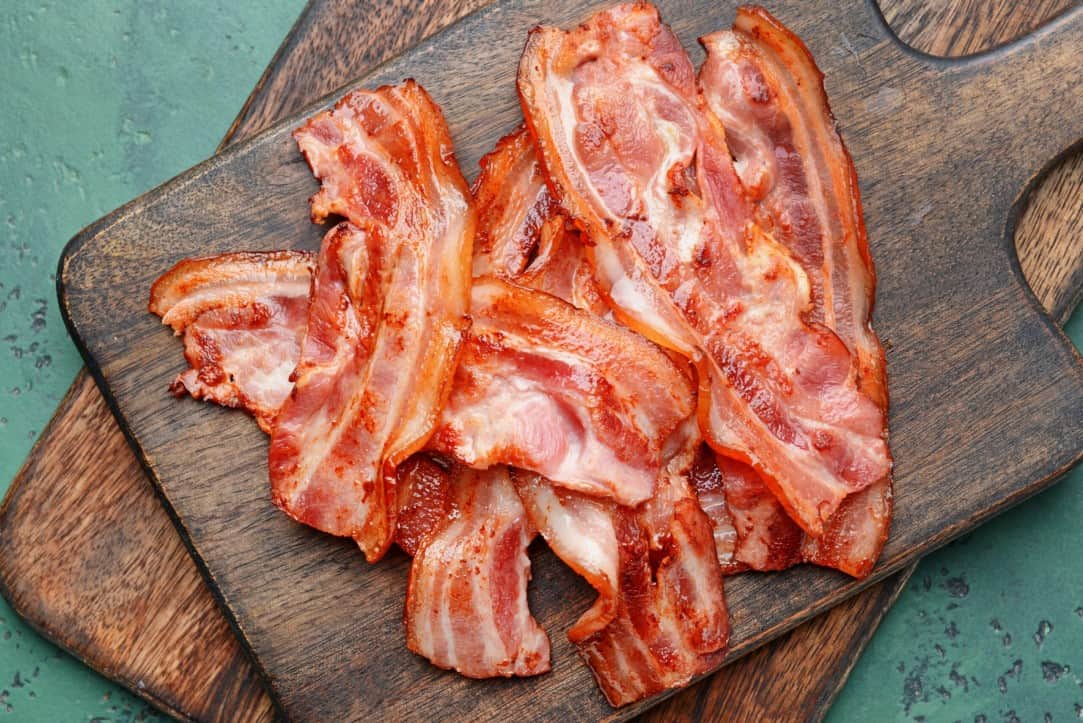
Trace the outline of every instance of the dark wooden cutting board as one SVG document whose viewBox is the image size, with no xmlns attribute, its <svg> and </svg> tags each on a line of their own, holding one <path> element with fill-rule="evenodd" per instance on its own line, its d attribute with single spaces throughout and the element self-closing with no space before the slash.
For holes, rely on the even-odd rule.
<svg viewBox="0 0 1083 723">
<path fill-rule="evenodd" d="M 272 82 L 274 82 L 273 79 Z M 163 569 L 162 571 L 164 571 Z M 137 640 L 136 642 L 138 642 Z M 167 564 L 167 566 L 168 566 L 168 565 Z"/>
</svg>

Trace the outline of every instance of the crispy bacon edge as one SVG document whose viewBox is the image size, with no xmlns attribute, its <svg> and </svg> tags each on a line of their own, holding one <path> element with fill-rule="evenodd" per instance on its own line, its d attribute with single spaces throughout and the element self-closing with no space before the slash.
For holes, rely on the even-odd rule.
<svg viewBox="0 0 1083 723">
<path fill-rule="evenodd" d="M 184 338 L 184 352 L 190 368 L 179 374 L 170 388 L 177 397 L 187 393 L 194 398 L 244 410 L 253 416 L 266 433 L 292 386 L 290 378 L 299 353 L 315 257 L 310 251 L 230 252 L 219 256 L 181 260 L 152 284 L 148 309 Z"/>
</svg>

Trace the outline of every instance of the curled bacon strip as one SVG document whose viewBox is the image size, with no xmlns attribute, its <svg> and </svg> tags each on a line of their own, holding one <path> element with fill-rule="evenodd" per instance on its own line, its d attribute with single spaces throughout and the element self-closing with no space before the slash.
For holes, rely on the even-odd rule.
<svg viewBox="0 0 1083 723">
<path fill-rule="evenodd" d="M 736 169 L 746 189 L 771 218 L 773 235 L 791 251 L 807 274 L 813 291 L 809 316 L 834 330 L 856 356 L 860 389 L 881 408 L 887 408 L 886 368 L 883 349 L 871 325 L 876 279 L 867 239 L 855 169 L 851 158 L 837 131 L 824 88 L 823 77 L 806 45 L 762 7 L 740 7 L 732 30 L 717 32 L 700 39 L 708 55 L 699 75 L 699 84 L 710 109 L 722 120 Z"/>
<path fill-rule="evenodd" d="M 480 160 L 481 172 L 474 186 L 475 201 L 479 210 L 479 220 L 474 259 L 474 277 L 491 275 L 554 295 L 599 317 L 610 317 L 609 310 L 594 280 L 579 233 L 573 228 L 548 189 L 529 134 L 524 126 L 498 141 L 495 149 Z"/>
<path fill-rule="evenodd" d="M 516 485 L 529 516 L 553 550 L 599 592 L 599 598 L 567 634 L 580 651 L 611 705 L 621 706 L 677 686 L 722 664 L 730 630 L 711 525 L 687 483 L 697 443 L 693 440 L 672 456 L 652 498 L 634 510 L 572 492 L 558 490 L 536 475 L 516 473 Z"/>
<path fill-rule="evenodd" d="M 475 280 L 472 295 L 473 328 L 463 346 L 454 385 L 430 446 L 476 468 L 505 463 L 534 471 L 567 488 L 612 498 L 624 504 L 637 504 L 649 498 L 664 463 L 663 445 L 682 420 L 693 412 L 692 389 L 686 376 L 658 349 L 634 333 L 601 320 L 553 296 L 513 285 L 491 277 Z"/>
<path fill-rule="evenodd" d="M 480 472 L 457 465 L 445 467 L 420 454 L 405 464 L 404 527 L 396 537 L 413 554 L 404 615 L 408 648 L 438 665 L 474 678 L 535 675 L 549 671 L 549 640 L 529 612 L 527 598 L 530 564 L 526 550 L 536 533 L 529 521 L 505 467 L 499 466 Z"/>
<path fill-rule="evenodd" d="M 313 254 L 301 251 L 257 253 L 233 253 L 211 258 L 182 260 L 153 284 L 148 308 L 184 338 L 185 356 L 191 368 L 180 374 L 170 387 L 177 396 L 186 394 L 230 407 L 239 407 L 253 415 L 263 431 L 269 431 L 277 411 L 292 389 L 290 378 L 298 357 L 307 309 Z"/>
<path fill-rule="evenodd" d="M 649 5 L 621 5 L 604 10 L 573 31 L 541 27 L 532 32 L 520 64 L 518 83 L 524 111 L 557 197 L 593 243 L 590 253 L 596 276 L 623 320 L 662 344 L 698 362 L 701 382 L 701 424 L 712 447 L 752 464 L 795 520 L 814 536 L 846 496 L 881 479 L 890 468 L 880 409 L 860 393 L 851 371 L 849 351 L 833 332 L 804 318 L 811 301 L 807 277 L 789 253 L 760 225 L 733 168 L 721 127 L 701 103 L 689 59 L 677 39 Z"/>
<path fill-rule="evenodd" d="M 395 467 L 423 445 L 431 434 L 452 378 L 456 354 L 468 322 L 469 268 L 475 216 L 467 188 L 452 154 L 450 137 L 439 109 L 419 85 L 408 80 L 404 85 L 348 94 L 333 109 L 312 118 L 293 134 L 323 188 L 310 200 L 313 219 L 320 222 L 330 214 L 342 214 L 351 222 L 334 228 L 324 240 L 293 392 L 281 410 L 272 433 L 269 462 L 273 501 L 294 518 L 331 534 L 354 537 L 371 562 L 380 558 L 391 543 L 395 524 Z"/>
<path fill-rule="evenodd" d="M 870 322 L 875 289 L 875 281 L 853 163 L 836 129 L 823 86 L 823 77 L 805 45 L 762 8 L 741 7 L 732 30 L 718 32 L 701 39 L 708 55 L 698 80 L 711 110 L 723 121 L 736 170 L 771 225 L 775 237 L 791 251 L 810 281 L 812 303 L 807 316 L 833 330 L 849 348 L 859 389 L 882 410 L 880 435 L 886 439 L 887 386 L 884 353 Z M 818 539 L 802 535 L 751 468 L 730 464 L 726 473 L 728 506 L 738 524 L 738 558 L 756 569 L 780 569 L 803 559 L 841 569 L 860 578 L 869 573 L 886 538 L 891 516 L 891 481 L 889 473 L 861 492 L 850 495 L 825 525 L 825 532 Z"/>
</svg>

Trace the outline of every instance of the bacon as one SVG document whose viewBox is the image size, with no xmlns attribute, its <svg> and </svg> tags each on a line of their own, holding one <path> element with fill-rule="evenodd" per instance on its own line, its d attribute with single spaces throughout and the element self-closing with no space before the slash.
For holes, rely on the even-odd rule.
<svg viewBox="0 0 1083 723">
<path fill-rule="evenodd" d="M 868 244 L 855 169 L 829 108 L 822 75 L 804 43 L 761 7 L 740 7 L 732 31 L 719 31 L 700 40 L 708 54 L 698 81 L 710 108 L 724 123 L 728 143 L 741 181 L 771 218 L 774 236 L 788 247 L 807 274 L 813 291 L 810 316 L 835 331 L 855 355 L 861 391 L 883 409 L 887 407 L 886 368 L 883 349 L 871 325 L 876 279 Z"/>
<path fill-rule="evenodd" d="M 496 148 L 480 160 L 481 172 L 474 186 L 475 201 L 480 213 L 474 259 L 474 277 L 491 275 L 554 295 L 599 317 L 609 318 L 609 310 L 594 280 L 579 233 L 573 228 L 548 189 L 529 134 L 524 126 L 497 142 Z"/>
<path fill-rule="evenodd" d="M 876 285 L 853 163 L 835 127 L 823 85 L 823 78 L 805 44 L 762 8 L 741 7 L 732 31 L 719 31 L 700 40 L 708 53 L 698 79 L 710 109 L 722 120 L 737 172 L 771 226 L 774 236 L 790 250 L 810 281 L 812 304 L 806 316 L 831 328 L 848 347 L 860 391 L 882 411 L 881 436 L 886 439 L 886 367 L 883 350 L 870 322 Z M 860 578 L 868 574 L 886 538 L 891 516 L 891 479 L 889 473 L 862 492 L 849 496 L 831 519 L 819 540 L 802 535 L 748 467 L 728 474 L 727 501 L 738 524 L 738 558 L 757 569 L 780 569 L 803 559 L 841 569 Z"/>
<path fill-rule="evenodd" d="M 611 703 L 619 706 L 684 683 L 720 663 L 729 632 L 712 529 L 687 485 L 689 453 L 678 454 L 670 447 L 688 435 L 699 438 L 686 422 L 672 436 L 661 454 L 667 465 L 656 473 L 653 496 L 636 509 L 564 488 L 537 474 L 515 469 L 516 485 L 534 525 L 540 528 L 553 550 L 599 592 L 596 601 L 567 633 L 591 668 Z M 586 312 L 574 315 L 588 320 L 599 340 L 630 333 L 613 323 L 594 282 L 579 234 L 569 227 L 538 177 L 536 156 L 524 130 L 505 138 L 484 161 L 475 192 L 482 214 L 475 268 L 567 300 Z M 623 405 L 643 406 L 642 416 L 655 414 L 639 395 L 651 388 L 652 372 L 663 369 L 685 417 L 692 413 L 692 390 L 684 369 L 647 341 L 637 339 L 651 362 L 643 369 L 641 357 L 633 355 L 625 360 L 603 352 L 614 371 L 607 378 L 621 385 Z M 475 329 L 492 316 L 474 305 Z M 473 368 L 465 353 L 463 368 Z M 487 235 L 486 227 L 500 230 Z"/>
<path fill-rule="evenodd" d="M 184 338 L 185 355 L 190 368 L 179 375 L 170 387 L 176 396 L 188 395 L 230 407 L 241 408 L 251 414 L 264 431 L 269 431 L 275 415 L 293 386 L 289 378 L 297 362 L 304 327 L 314 255 L 303 250 L 259 253 L 230 253 L 218 257 L 182 260 L 153 284 L 148 308 Z"/>
<path fill-rule="evenodd" d="M 575 643 L 610 703 L 617 707 L 689 682 L 692 678 L 722 664 L 730 631 L 711 525 L 686 481 L 698 442 L 687 442 L 672 456 L 652 498 L 638 508 L 628 508 L 555 488 L 537 475 L 515 472 L 516 485 L 530 518 L 557 555 L 598 590 L 598 599 L 567 634 Z"/>
<path fill-rule="evenodd" d="M 485 468 L 495 464 L 508 464 L 542 474 L 558 485 L 632 505 L 648 499 L 664 464 L 663 445 L 678 425 L 694 411 L 689 378 L 656 347 L 628 330 L 606 322 L 555 297 L 489 277 L 475 280 L 472 296 L 473 327 L 463 348 L 451 395 L 429 446 L 475 468 Z"/>
<path fill-rule="evenodd" d="M 536 675 L 550 670 L 548 638 L 528 611 L 527 593 L 531 565 L 526 551 L 536 532 L 528 520 L 505 466 L 478 472 L 458 465 L 444 467 L 420 454 L 407 462 L 405 511 L 426 511 L 428 518 L 422 521 L 407 514 L 406 531 L 397 533 L 399 542 L 413 548 L 404 619 L 408 647 L 434 664 L 474 678 Z M 431 515 L 433 510 L 446 510 L 443 516 Z"/>
<path fill-rule="evenodd" d="M 793 518 L 812 535 L 822 534 L 825 522 L 848 494 L 866 487 L 885 476 L 891 464 L 883 436 L 883 411 L 861 394 L 851 370 L 849 350 L 831 330 L 804 318 L 811 302 L 808 278 L 786 249 L 761 226 L 732 165 L 721 126 L 701 103 L 689 57 L 650 5 L 620 5 L 602 11 L 570 33 L 547 27 L 533 30 L 520 63 L 518 84 L 524 112 L 555 195 L 593 244 L 588 250 L 595 274 L 621 320 L 662 344 L 695 360 L 700 373 L 700 423 L 712 447 L 753 465 Z"/>
<path fill-rule="evenodd" d="M 273 501 L 289 515 L 327 533 L 355 538 L 370 562 L 380 559 L 393 539 L 396 509 L 395 468 L 429 439 L 453 377 L 456 355 L 468 323 L 470 257 L 476 218 L 466 184 L 454 160 L 450 138 L 440 110 L 417 84 L 410 80 L 399 86 L 349 93 L 332 110 L 316 115 L 293 134 L 322 187 L 311 199 L 312 220 L 319 222 L 334 213 L 348 218 L 324 238 L 294 388 L 277 418 L 270 445 L 269 464 Z"/>
<path fill-rule="evenodd" d="M 717 555 L 722 572 L 727 575 L 743 571 L 749 567 L 746 563 L 738 559 L 736 555 L 739 538 L 735 522 L 727 504 L 727 487 L 714 452 L 705 444 L 698 449 L 689 480 L 701 507 L 711 522 Z M 763 487 L 757 475 L 755 480 Z"/>
</svg>

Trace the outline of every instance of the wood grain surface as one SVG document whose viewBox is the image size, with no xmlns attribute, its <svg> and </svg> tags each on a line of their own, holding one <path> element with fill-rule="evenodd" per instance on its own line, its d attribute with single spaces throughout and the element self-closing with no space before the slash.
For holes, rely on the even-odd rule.
<svg viewBox="0 0 1083 723">
<path fill-rule="evenodd" d="M 82 374 L 12 487 L 2 518 L 2 573 L 15 606 L 48 634 L 95 666 L 175 713 L 198 718 L 217 718 L 226 710 L 243 719 L 257 719 L 269 713 L 268 705 L 166 518 L 141 477 L 140 472 L 92 384 Z M 315 3 L 301 19 L 236 125 L 241 136 L 275 115 L 275 106 L 291 111 L 360 70 L 382 43 L 370 44 L 351 56 L 348 43 L 357 27 L 373 28 L 372 37 L 409 43 L 435 26 L 432 21 L 413 31 L 386 15 L 364 24 L 354 22 L 333 4 Z M 1069 171 L 1055 171 L 1034 202 L 1020 226 L 1019 241 L 1024 268 L 1040 298 L 1072 298 L 1072 277 L 1062 271 L 1079 263 L 1078 235 L 1059 233 L 1065 221 L 1079 220 L 1079 162 Z M 844 639 L 860 640 L 854 620 L 876 620 L 887 598 L 872 590 L 791 635 L 788 645 L 775 644 L 774 666 L 791 672 L 802 662 L 819 674 L 832 654 L 848 660 L 837 669 L 844 674 L 856 653 Z M 762 670 L 751 658 L 680 696 L 698 711 L 706 700 L 741 720 L 740 710 L 765 710 L 750 691 L 758 690 L 765 700 L 779 699 L 765 683 L 775 680 L 761 674 L 757 688 L 733 680 L 744 669 Z M 949 27 L 974 26 L 973 3 L 954 3 L 954 13 L 937 17 Z M 906 29 L 907 2 L 883 8 L 897 29 Z M 310 70 L 298 75 L 305 83 L 292 85 L 281 69 L 289 65 Z M 345 66 L 339 57 L 332 72 L 312 71 L 327 65 L 327 53 L 350 56 Z M 986 37 L 988 44 L 1011 37 L 1014 29 L 1001 27 L 1003 35 Z M 908 40 L 928 50 L 928 36 L 906 36 Z M 439 4 L 427 19 L 448 17 Z M 1023 27 L 1043 19 L 1023 17 Z M 154 618 L 171 623 L 155 627 Z M 971 40 L 976 33 L 956 33 Z M 827 699 L 817 699 L 822 711 Z"/>
</svg>

